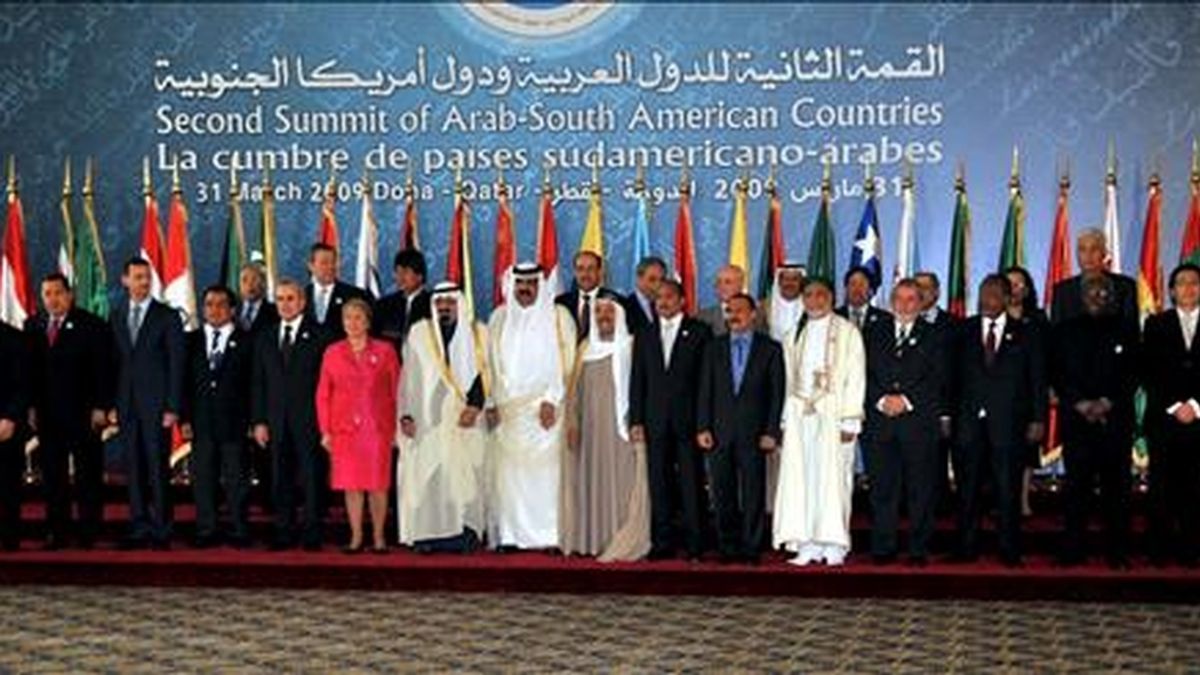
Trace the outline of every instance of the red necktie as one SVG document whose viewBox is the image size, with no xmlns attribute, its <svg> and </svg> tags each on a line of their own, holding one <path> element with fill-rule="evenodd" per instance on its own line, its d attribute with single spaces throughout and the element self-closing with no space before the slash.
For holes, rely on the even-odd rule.
<svg viewBox="0 0 1200 675">
<path fill-rule="evenodd" d="M 51 318 L 47 334 L 49 346 L 54 347 L 59 336 L 60 326 L 59 319 L 55 318 Z"/>
</svg>

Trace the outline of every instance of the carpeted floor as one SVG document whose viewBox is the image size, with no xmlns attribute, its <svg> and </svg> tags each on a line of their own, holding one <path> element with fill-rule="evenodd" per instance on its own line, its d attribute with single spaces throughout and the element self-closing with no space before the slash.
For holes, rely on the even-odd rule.
<svg viewBox="0 0 1200 675">
<path fill-rule="evenodd" d="M 130 588 L 124 587 L 0 587 L 0 672 L 320 672 L 437 671 L 502 672 L 525 671 L 947 672 L 1014 671 L 1191 671 L 1200 664 L 1200 607 L 1180 605 L 964 602 L 748 598 L 401 593 Z"/>
</svg>

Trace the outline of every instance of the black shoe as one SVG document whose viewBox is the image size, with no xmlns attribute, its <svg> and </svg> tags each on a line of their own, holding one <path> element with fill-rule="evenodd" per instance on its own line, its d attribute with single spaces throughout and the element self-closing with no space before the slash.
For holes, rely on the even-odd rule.
<svg viewBox="0 0 1200 675">
<path fill-rule="evenodd" d="M 80 535 L 77 540 L 77 545 L 80 550 L 92 550 L 95 546 L 95 541 L 93 536 L 89 534 L 90 535 Z"/>
<path fill-rule="evenodd" d="M 171 548 L 171 542 L 167 539 L 156 539 L 150 543 L 150 549 L 156 551 L 169 551 Z"/>
<path fill-rule="evenodd" d="M 743 557 L 734 553 L 723 552 L 719 554 L 719 562 L 726 565 L 739 563 L 743 561 Z"/>
<path fill-rule="evenodd" d="M 1122 571 L 1129 570 L 1131 567 L 1128 559 L 1126 556 L 1117 554 L 1106 556 L 1106 562 L 1109 568 L 1116 571 Z"/>
<path fill-rule="evenodd" d="M 193 542 L 193 548 L 200 549 L 208 549 L 216 547 L 218 544 L 217 536 L 213 535 L 197 535 Z"/>
<path fill-rule="evenodd" d="M 364 549 L 362 543 L 358 544 L 360 545 L 354 546 L 347 545 L 341 548 L 341 553 L 348 555 L 356 555 L 362 553 Z"/>
<path fill-rule="evenodd" d="M 0 543 L 0 547 L 6 552 L 17 552 L 20 548 L 20 539 L 5 539 Z"/>
<path fill-rule="evenodd" d="M 290 550 L 292 547 L 292 543 L 288 538 L 277 537 L 270 542 L 267 549 L 272 552 L 280 552 Z"/>
<path fill-rule="evenodd" d="M 656 561 L 673 559 L 675 556 L 673 551 L 668 548 L 653 548 L 647 556 L 647 560 L 652 561 Z"/>
<path fill-rule="evenodd" d="M 896 562 L 897 558 L 896 554 L 892 553 L 893 554 L 872 554 L 872 563 L 877 566 L 887 566 Z"/>
<path fill-rule="evenodd" d="M 1021 556 L 1017 554 L 1002 554 L 1000 557 L 1000 561 L 1003 566 L 1010 569 L 1017 569 L 1025 567 Z"/>
<path fill-rule="evenodd" d="M 249 536 L 236 534 L 228 537 L 227 543 L 231 548 L 239 550 L 244 550 L 251 547 L 251 540 Z"/>
<path fill-rule="evenodd" d="M 1056 560 L 1056 566 L 1062 568 L 1072 568 L 1080 566 L 1086 562 L 1086 558 L 1082 554 L 1074 553 L 1067 553 L 1059 556 Z"/>
<path fill-rule="evenodd" d="M 746 554 L 742 556 L 742 563 L 752 566 L 759 566 L 761 563 L 761 554 Z"/>
<path fill-rule="evenodd" d="M 149 544 L 147 540 L 141 537 L 125 537 L 118 542 L 117 549 L 123 551 L 128 551 L 143 550 L 148 548 Z"/>
<path fill-rule="evenodd" d="M 973 564 L 979 561 L 979 555 L 973 551 L 957 551 L 946 558 L 947 562 L 954 564 Z"/>
<path fill-rule="evenodd" d="M 61 536 L 54 534 L 50 534 L 45 538 L 42 549 L 46 551 L 57 551 L 65 548 L 65 540 Z"/>
<path fill-rule="evenodd" d="M 309 540 L 311 541 L 305 541 L 302 546 L 302 549 L 307 552 L 318 552 L 322 550 L 322 543 L 319 541 Z"/>
<path fill-rule="evenodd" d="M 928 557 L 924 555 L 910 555 L 906 562 L 907 566 L 911 568 L 924 568 L 928 566 Z"/>
</svg>

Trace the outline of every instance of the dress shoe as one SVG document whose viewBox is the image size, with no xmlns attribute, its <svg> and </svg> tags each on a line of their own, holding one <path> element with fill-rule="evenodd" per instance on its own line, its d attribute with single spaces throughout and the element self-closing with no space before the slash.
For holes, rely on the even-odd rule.
<svg viewBox="0 0 1200 675">
<path fill-rule="evenodd" d="M 897 558 L 896 554 L 876 554 L 872 555 L 872 561 L 875 566 L 885 566 L 890 565 L 896 562 Z"/>
<path fill-rule="evenodd" d="M 1116 571 L 1125 571 L 1131 568 L 1128 558 L 1123 555 L 1115 554 L 1106 557 L 1106 562 L 1109 568 Z"/>
<path fill-rule="evenodd" d="M 1067 553 L 1059 556 L 1056 560 L 1056 566 L 1062 568 L 1072 568 L 1081 566 L 1086 562 L 1086 558 L 1082 554 L 1072 553 Z"/>
<path fill-rule="evenodd" d="M 1020 555 L 1014 554 L 1002 554 L 1000 557 L 1000 561 L 1003 566 L 1010 569 L 1018 569 L 1024 567 L 1023 559 Z"/>
<path fill-rule="evenodd" d="M 252 543 L 250 537 L 246 535 L 240 535 L 236 534 L 228 537 L 227 539 L 227 543 L 232 549 L 243 550 L 250 548 Z"/>
<path fill-rule="evenodd" d="M 668 548 L 656 548 L 651 550 L 646 559 L 650 561 L 657 561 L 673 559 L 675 556 L 674 552 Z"/>
<path fill-rule="evenodd" d="M 292 544 L 291 541 L 285 538 L 274 538 L 268 545 L 268 550 L 272 552 L 279 552 L 286 551 L 292 548 Z"/>
<path fill-rule="evenodd" d="M 724 565 L 735 564 L 742 562 L 742 556 L 732 553 L 723 552 L 719 554 L 719 562 Z"/>
<path fill-rule="evenodd" d="M 341 553 L 348 555 L 356 555 L 362 553 L 363 549 L 363 545 L 361 543 L 356 546 L 351 545 L 347 545 L 341 548 Z"/>
<path fill-rule="evenodd" d="M 93 535 L 89 534 L 79 535 L 77 539 L 77 547 L 82 550 L 92 550 L 95 546 L 95 540 Z"/>
<path fill-rule="evenodd" d="M 149 547 L 151 550 L 163 552 L 171 550 L 171 542 L 167 539 L 156 539 L 150 543 Z"/>
<path fill-rule="evenodd" d="M 149 547 L 149 543 L 146 539 L 139 537 L 125 537 L 118 542 L 117 549 L 123 551 L 128 551 L 143 550 Z"/>
<path fill-rule="evenodd" d="M 979 555 L 973 551 L 967 551 L 959 550 L 947 557 L 947 562 L 954 564 L 973 564 L 979 561 Z"/>
<path fill-rule="evenodd" d="M 19 539 L 4 539 L 0 544 L 0 548 L 7 552 L 17 552 L 20 548 L 20 543 Z"/>
<path fill-rule="evenodd" d="M 43 544 L 43 550 L 48 551 L 57 551 L 65 548 L 65 539 L 59 535 L 51 534 L 46 537 Z"/>
<path fill-rule="evenodd" d="M 928 566 L 928 557 L 924 555 L 913 555 L 908 558 L 906 562 L 907 566 L 911 568 L 924 568 Z"/>
<path fill-rule="evenodd" d="M 193 542 L 193 547 L 197 549 L 208 549 L 216 547 L 218 545 L 218 541 L 215 535 L 198 535 Z"/>
<path fill-rule="evenodd" d="M 317 541 L 308 541 L 303 543 L 302 548 L 305 552 L 320 552 L 323 547 L 321 542 Z"/>
</svg>

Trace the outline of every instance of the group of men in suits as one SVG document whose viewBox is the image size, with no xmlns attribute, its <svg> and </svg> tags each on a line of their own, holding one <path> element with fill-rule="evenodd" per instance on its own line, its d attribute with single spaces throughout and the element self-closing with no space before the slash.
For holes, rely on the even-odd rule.
<svg viewBox="0 0 1200 675">
<path fill-rule="evenodd" d="M 1131 443 L 1134 435 L 1134 393 L 1140 385 L 1147 394 L 1145 430 L 1152 450 L 1153 558 L 1194 563 L 1200 552 L 1200 515 L 1192 500 L 1200 439 L 1200 347 L 1195 339 L 1200 290 L 1200 268 L 1182 264 L 1169 276 L 1174 308 L 1147 319 L 1144 334 L 1139 330 L 1132 280 L 1107 271 L 1103 234 L 1087 229 L 1078 240 L 1081 273 L 1056 286 L 1050 319 L 1012 315 L 1013 288 L 1006 274 L 990 274 L 980 283 L 977 314 L 961 321 L 938 308 L 938 277 L 927 271 L 897 282 L 890 291 L 890 312 L 875 306 L 876 283 L 867 269 L 854 268 L 843 277 L 845 304 L 835 310 L 859 329 L 867 362 L 861 445 L 870 492 L 872 560 L 885 565 L 899 557 L 901 512 L 907 513 L 907 559 L 914 566 L 927 564 L 937 502 L 948 490 L 951 466 L 960 537 L 953 559 L 973 562 L 980 554 L 979 522 L 990 491 L 998 517 L 998 555 L 1007 566 L 1022 564 L 1020 486 L 1029 450 L 1044 441 L 1050 408 L 1057 405 L 1067 479 L 1063 564 L 1082 562 L 1089 505 L 1099 480 L 1108 535 L 1106 557 L 1113 567 L 1127 566 Z M 395 292 L 380 299 L 339 279 L 337 250 L 318 243 L 309 250 L 310 284 L 281 279 L 270 298 L 262 269 L 252 264 L 241 270 L 238 290 L 212 285 L 202 293 L 203 327 L 185 335 L 179 313 L 153 298 L 150 263 L 131 258 L 121 270 L 125 295 L 106 321 L 74 306 L 68 279 L 48 274 L 39 286 L 43 310 L 20 331 L 0 327 L 0 476 L 0 545 L 15 547 L 25 438 L 38 435 L 48 508 L 47 547 L 62 547 L 71 535 L 72 501 L 78 501 L 77 543 L 90 547 L 101 519 L 102 431 L 116 425 L 124 452 L 131 520 L 125 547 L 169 547 L 171 533 L 170 454 L 174 434 L 190 440 L 198 546 L 249 544 L 246 510 L 250 457 L 261 456 L 275 522 L 271 548 L 321 548 L 328 466 L 319 444 L 313 396 L 325 346 L 341 336 L 340 308 L 352 297 L 375 303 L 375 334 L 401 349 L 409 326 L 431 314 L 424 257 L 417 251 L 403 250 L 394 259 Z M 604 287 L 604 259 L 587 251 L 575 255 L 573 288 L 554 299 L 576 322 L 578 340 L 586 340 L 597 300 L 620 301 L 634 341 L 628 412 L 631 439 L 646 444 L 653 558 L 702 555 L 714 530 L 717 550 L 725 560 L 758 560 L 767 531 L 767 457 L 779 449 L 786 374 L 780 345 L 736 265 L 723 268 L 716 275 L 716 304 L 691 317 L 684 312 L 684 291 L 658 257 L 642 260 L 628 296 Z M 229 524 L 221 527 L 218 495 L 223 491 Z"/>
</svg>

